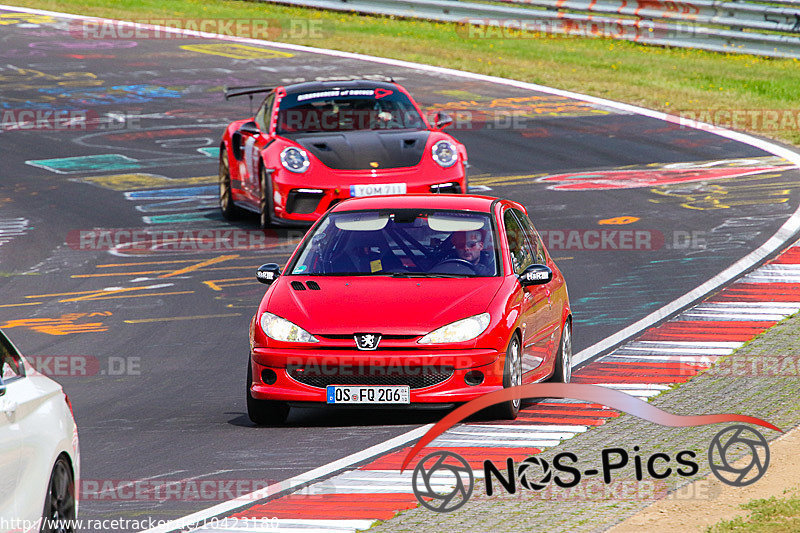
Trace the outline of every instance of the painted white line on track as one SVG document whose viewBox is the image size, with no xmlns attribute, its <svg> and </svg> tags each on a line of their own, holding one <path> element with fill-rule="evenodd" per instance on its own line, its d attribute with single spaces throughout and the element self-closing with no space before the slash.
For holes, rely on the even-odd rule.
<svg viewBox="0 0 800 533">
<path fill-rule="evenodd" d="M 603 358 L 602 362 L 646 362 L 650 363 L 659 362 L 672 362 L 695 363 L 710 364 L 717 360 L 720 356 L 708 355 L 661 355 L 633 354 L 618 354 L 616 351 L 611 354 Z"/>
<path fill-rule="evenodd" d="M 668 122 L 684 127 L 699 129 L 764 150 L 800 166 L 800 153 L 746 134 L 636 106 L 525 82 L 410 62 L 339 51 L 232 36 L 213 35 L 203 32 L 147 25 L 142 25 L 147 28 L 194 37 L 270 46 L 294 51 L 363 61 L 498 84 L 570 98 Z M 761 246 L 697 287 L 632 324 L 574 355 L 573 364 L 579 364 L 620 343 L 696 301 L 722 285 L 736 278 L 777 250 L 800 229 L 800 208 L 798 208 L 776 232 Z M 360 452 L 312 470 L 307 473 L 195 513 L 147 531 L 147 533 L 158 533 L 172 531 L 239 508 L 276 493 L 308 482 L 379 454 L 417 438 L 427 431 L 429 425 L 421 427 Z M 46 15 L 58 18 L 86 20 L 116 24 L 121 21 L 12 6 L 0 5 L 0 10 Z M 648 395 L 649 389 L 625 391 L 636 396 Z"/>
<path fill-rule="evenodd" d="M 613 352 L 615 354 L 643 354 L 641 355 L 651 354 L 698 355 L 702 354 L 707 355 L 727 355 L 733 352 L 734 348 L 708 349 L 670 348 L 640 347 L 631 347 L 624 345 Z M 739 345 L 744 344 L 739 342 Z"/>
<path fill-rule="evenodd" d="M 588 430 L 588 426 L 582 425 L 561 425 L 561 424 L 553 426 L 537 425 L 521 425 L 503 424 L 481 425 L 475 425 L 469 424 L 462 427 L 489 429 L 502 429 L 531 431 L 544 432 L 570 432 L 575 434 L 584 432 Z M 554 412 L 553 414 L 558 414 L 558 412 Z"/>
<path fill-rule="evenodd" d="M 679 316 L 680 320 L 691 321 L 729 321 L 733 322 L 738 321 L 746 322 L 761 321 L 772 321 L 777 322 L 782 320 L 795 312 L 778 314 L 763 313 L 759 314 L 754 313 L 746 314 L 730 314 L 721 312 L 719 313 L 683 313 Z"/>
<path fill-rule="evenodd" d="M 555 446 L 560 444 L 561 440 L 552 439 L 550 440 L 539 439 L 517 440 L 496 440 L 488 442 L 484 439 L 469 439 L 441 438 L 434 439 L 432 446 L 458 446 L 481 447 L 489 448 L 506 447 L 510 448 L 517 447 L 528 447 L 545 448 Z"/>
</svg>

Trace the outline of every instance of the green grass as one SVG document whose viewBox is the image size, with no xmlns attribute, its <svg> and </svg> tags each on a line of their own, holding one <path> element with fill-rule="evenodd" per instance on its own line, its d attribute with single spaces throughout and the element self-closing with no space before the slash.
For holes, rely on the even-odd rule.
<svg viewBox="0 0 800 533">
<path fill-rule="evenodd" d="M 795 110 L 792 114 L 781 115 L 783 122 L 765 124 L 760 113 L 738 125 L 746 131 L 800 145 L 800 61 L 647 46 L 614 40 L 555 37 L 492 39 L 466 38 L 464 29 L 452 24 L 353 15 L 234 0 L 220 0 L 214 3 L 192 0 L 15 0 L 15 5 L 122 19 L 191 18 L 272 19 L 285 28 L 292 19 L 321 21 L 322 37 L 284 36 L 273 39 L 286 42 L 396 58 L 511 78 L 602 97 L 674 113 L 719 109 L 732 110 Z"/>
<path fill-rule="evenodd" d="M 706 531 L 713 533 L 753 532 L 762 533 L 795 533 L 800 531 L 800 498 L 794 497 L 761 499 L 751 501 L 741 507 L 750 511 L 749 516 L 723 521 L 711 527 Z"/>
</svg>

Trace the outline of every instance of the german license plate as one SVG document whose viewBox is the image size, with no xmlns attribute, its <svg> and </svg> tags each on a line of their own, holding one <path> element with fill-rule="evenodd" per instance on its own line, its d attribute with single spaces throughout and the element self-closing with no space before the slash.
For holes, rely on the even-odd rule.
<svg viewBox="0 0 800 533">
<path fill-rule="evenodd" d="M 382 195 L 399 195 L 406 194 L 406 183 L 386 183 L 382 184 L 359 184 L 350 186 L 350 192 L 352 197 L 358 197 Z"/>
<path fill-rule="evenodd" d="M 327 404 L 410 404 L 410 386 L 349 386 L 329 385 L 327 388 Z"/>
</svg>

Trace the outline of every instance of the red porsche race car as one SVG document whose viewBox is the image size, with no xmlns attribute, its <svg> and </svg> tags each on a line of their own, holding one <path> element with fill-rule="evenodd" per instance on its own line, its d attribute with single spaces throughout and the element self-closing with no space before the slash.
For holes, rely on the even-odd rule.
<svg viewBox="0 0 800 533">
<path fill-rule="evenodd" d="M 463 193 L 467 191 L 466 173 L 467 157 L 465 146 L 441 130 L 453 121 L 445 114 L 439 113 L 431 126 L 407 91 L 397 83 L 365 80 L 308 82 L 278 87 L 240 87 L 226 90 L 226 97 L 269 93 L 253 117 L 231 123 L 226 129 L 220 146 L 219 179 L 220 206 L 225 219 L 235 218 L 243 210 L 259 213 L 261 227 L 277 224 L 310 224 L 336 203 L 346 198 L 377 195 L 415 193 Z"/>
<path fill-rule="evenodd" d="M 282 271 L 276 263 L 260 266 L 256 279 L 270 285 L 250 326 L 251 351 L 247 381 L 247 406 L 250 419 L 258 425 L 284 423 L 291 405 L 450 407 L 504 387 L 546 380 L 568 382 L 571 374 L 572 342 L 571 313 L 565 280 L 542 243 L 523 206 L 512 201 L 481 196 L 428 194 L 350 199 L 335 206 L 310 229 Z M 516 418 L 519 400 L 498 404 L 495 414 L 500 418 Z"/>
</svg>

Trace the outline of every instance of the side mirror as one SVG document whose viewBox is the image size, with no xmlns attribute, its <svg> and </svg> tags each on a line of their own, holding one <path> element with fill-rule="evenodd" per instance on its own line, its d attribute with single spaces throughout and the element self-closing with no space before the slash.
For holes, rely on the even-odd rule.
<svg viewBox="0 0 800 533">
<path fill-rule="evenodd" d="M 6 386 L 3 382 L 2 377 L 0 377 L 0 397 L 2 397 L 6 392 Z"/>
<path fill-rule="evenodd" d="M 435 124 L 437 128 L 442 129 L 448 126 L 454 122 L 451 116 L 444 112 L 437 112 L 435 119 Z"/>
<path fill-rule="evenodd" d="M 269 285 L 275 281 L 280 275 L 281 268 L 278 264 L 274 263 L 265 264 L 258 268 L 256 276 L 257 280 L 262 283 Z"/>
<path fill-rule="evenodd" d="M 261 133 L 261 132 L 257 124 L 253 120 L 245 123 L 239 128 L 239 132 L 245 133 L 253 135 L 257 135 Z"/>
<path fill-rule="evenodd" d="M 534 264 L 527 267 L 519 277 L 519 281 L 523 287 L 535 285 L 540 285 L 549 283 L 552 280 L 553 276 L 552 270 L 548 267 L 541 264 Z"/>
</svg>

